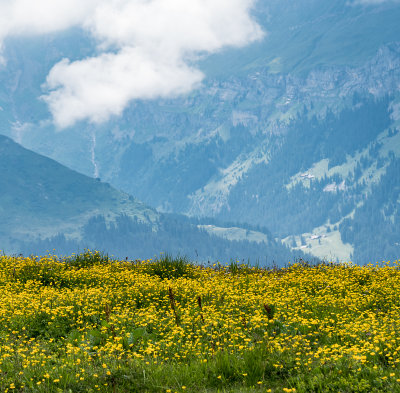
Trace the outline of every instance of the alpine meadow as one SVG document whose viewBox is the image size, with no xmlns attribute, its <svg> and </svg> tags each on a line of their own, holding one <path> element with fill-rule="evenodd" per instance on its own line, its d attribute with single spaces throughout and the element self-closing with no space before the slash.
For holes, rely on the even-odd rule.
<svg viewBox="0 0 400 393">
<path fill-rule="evenodd" d="M 182 392 L 251 391 L 274 392 L 400 392 L 400 338 L 399 334 L 400 310 L 400 272 L 398 264 L 369 265 L 365 266 L 328 264 L 311 265 L 301 262 L 285 268 L 265 269 L 233 262 L 227 265 L 198 266 L 183 259 L 176 259 L 166 256 L 154 261 L 117 261 L 96 252 L 87 252 L 60 260 L 55 256 L 25 258 L 4 256 L 0 260 L 1 305 L 0 309 L 1 343 L 0 348 L 1 392 L 60 392 Z"/>
<path fill-rule="evenodd" d="M 0 0 L 0 393 L 187 392 L 400 393 L 400 0 Z"/>
</svg>

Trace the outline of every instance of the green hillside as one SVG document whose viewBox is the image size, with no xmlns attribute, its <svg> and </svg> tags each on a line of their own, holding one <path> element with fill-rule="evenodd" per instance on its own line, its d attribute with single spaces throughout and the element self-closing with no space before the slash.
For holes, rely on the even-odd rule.
<svg viewBox="0 0 400 393">
<path fill-rule="evenodd" d="M 36 236 L 51 236 L 62 232 L 73 238 L 79 238 L 79 227 L 91 217 L 101 214 L 112 220 L 117 215 L 124 214 L 146 223 L 154 223 L 159 216 L 156 212 L 127 194 L 117 191 L 108 184 L 80 174 L 67 168 L 53 160 L 37 154 L 24 148 L 7 137 L 0 135 L 0 182 L 1 186 L 0 203 L 0 237 L 2 244 L 2 248 L 9 247 L 13 244 L 11 239 L 30 239 Z"/>
<path fill-rule="evenodd" d="M 51 68 L 63 58 L 74 60 L 91 56 L 96 47 L 85 34 L 77 29 L 48 36 L 8 39 L 3 50 L 8 65 L 0 70 L 0 131 L 33 151 L 52 158 L 78 172 L 100 178 L 162 212 L 176 214 L 180 217 L 174 229 L 170 217 L 164 216 L 157 226 L 158 231 L 120 215 L 122 203 L 115 208 L 117 220 L 111 227 L 106 208 L 90 206 L 88 215 L 75 211 L 88 203 L 98 203 L 92 195 L 77 203 L 67 202 L 62 214 L 71 215 L 68 220 L 56 219 L 49 228 L 45 219 L 28 228 L 40 228 L 40 246 L 32 236 L 25 240 L 24 250 L 45 250 L 55 243 L 68 250 L 73 246 L 67 242 L 85 235 L 92 245 L 129 251 L 134 243 L 137 250 L 171 249 L 190 253 L 196 259 L 195 249 L 205 257 L 216 254 L 232 257 L 233 239 L 250 240 L 251 226 L 266 227 L 294 252 L 306 251 L 318 258 L 361 262 L 372 259 L 390 259 L 398 255 L 400 240 L 398 225 L 398 177 L 388 175 L 400 160 L 400 2 L 391 1 L 363 3 L 350 0 L 323 2 L 319 0 L 258 0 L 252 13 L 267 34 L 261 41 L 241 48 L 227 48 L 196 63 L 206 76 L 201 86 L 187 95 L 155 100 L 135 100 L 118 116 L 103 124 L 97 125 L 81 122 L 61 132 L 53 127 L 46 103 L 37 98 L 46 93 L 42 87 Z M 37 220 L 37 213 L 30 215 L 31 207 L 20 203 L 30 217 L 12 225 L 19 233 L 26 228 L 21 223 Z M 35 206 L 40 206 L 42 189 L 33 183 Z M 256 249 L 249 243 L 237 245 L 238 255 Z M 208 219 L 198 229 L 193 228 L 193 217 Z M 6 219 L 17 221 L 19 209 Z M 72 217 L 78 217 L 79 225 L 70 224 Z M 12 191 L 11 200 L 23 193 Z M 178 214 L 185 214 L 191 217 L 187 222 Z M 67 236 L 53 239 L 59 231 Z M 380 233 L 378 242 L 374 233 L 377 227 Z M 223 244 L 211 239 L 218 235 Z M 91 193 L 82 187 L 82 196 Z M 202 251 L 192 245 L 202 244 Z"/>
<path fill-rule="evenodd" d="M 0 135 L 0 182 L 2 191 L 0 197 L 0 249 L 6 252 L 29 254 L 45 254 L 54 250 L 62 255 L 89 248 L 100 250 L 120 257 L 143 258 L 150 258 L 163 252 L 184 255 L 203 261 L 221 259 L 219 260 L 244 259 L 258 262 L 283 265 L 297 257 L 305 257 L 302 252 L 292 253 L 287 247 L 276 241 L 270 232 L 264 229 L 257 233 L 262 240 L 250 238 L 238 239 L 230 239 L 205 231 L 196 220 L 192 220 L 184 216 L 161 214 L 148 207 L 133 197 L 115 189 L 108 184 L 78 173 L 63 166 L 55 161 L 25 149 L 7 137 Z"/>
</svg>

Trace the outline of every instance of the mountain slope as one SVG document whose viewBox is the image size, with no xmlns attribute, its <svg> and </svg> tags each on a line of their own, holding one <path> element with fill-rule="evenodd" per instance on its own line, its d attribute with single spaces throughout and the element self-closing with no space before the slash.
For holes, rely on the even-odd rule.
<svg viewBox="0 0 400 393">
<path fill-rule="evenodd" d="M 267 2 L 259 1 L 255 10 L 257 20 L 267 33 L 266 39 L 240 50 L 228 50 L 223 53 L 214 55 L 203 61 L 203 67 L 211 78 L 226 76 L 228 65 L 230 74 L 245 76 L 260 69 L 268 69 L 269 72 L 304 76 L 318 67 L 358 67 L 364 65 L 382 46 L 398 41 L 400 36 L 399 15 L 399 5 L 394 1 L 384 1 L 370 5 L 362 5 L 350 0 L 337 0 L 326 2 L 315 0 L 271 0 Z"/>
<path fill-rule="evenodd" d="M 73 238 L 79 238 L 80 225 L 94 215 L 103 214 L 110 220 L 119 215 L 124 214 L 140 221 L 154 225 L 160 215 L 127 194 L 117 191 L 109 185 L 75 172 L 48 158 L 37 154 L 22 147 L 5 136 L 0 135 L 0 180 L 1 188 L 0 201 L 1 231 L 3 242 L 11 244 L 3 237 L 7 235 L 14 240 L 19 239 L 35 238 L 36 235 L 45 236 L 51 236 L 61 232 Z"/>
<path fill-rule="evenodd" d="M 51 65 L 65 56 L 72 58 L 90 53 L 91 43 L 79 32 L 24 42 L 14 39 L 7 43 L 5 52 L 11 67 L 0 72 L 0 116 L 3 133 L 12 136 L 24 145 L 81 172 L 104 180 L 163 212 L 186 214 L 190 216 L 213 216 L 219 220 L 245 224 L 266 226 L 294 251 L 307 250 L 320 258 L 363 261 L 367 255 L 361 253 L 367 242 L 373 244 L 371 254 L 380 259 L 394 258 L 398 240 L 374 242 L 373 230 L 355 236 L 356 221 L 370 227 L 386 225 L 386 239 L 396 238 L 400 231 L 394 223 L 395 213 L 385 214 L 389 206 L 397 206 L 396 193 L 388 192 L 384 201 L 377 190 L 394 190 L 398 183 L 387 175 L 400 155 L 400 23 L 400 3 L 391 1 L 368 5 L 342 0 L 323 2 L 316 0 L 274 0 L 258 3 L 255 10 L 256 18 L 267 32 L 265 39 L 246 48 L 227 50 L 200 61 L 207 78 L 199 89 L 185 96 L 171 99 L 133 102 L 123 115 L 99 126 L 82 123 L 61 132 L 55 132 L 42 101 L 36 99 L 41 93 L 40 86 Z M 365 213 L 366 206 L 373 206 L 379 216 Z M 70 42 L 81 42 L 74 51 Z M 30 44 L 35 50 L 26 51 Z M 54 48 L 44 52 L 44 47 Z"/>
<path fill-rule="evenodd" d="M 183 215 L 172 216 L 161 214 L 128 195 L 113 188 L 108 184 L 75 172 L 50 159 L 28 150 L 22 147 L 7 137 L 0 135 L 0 239 L 1 249 L 7 253 L 43 254 L 54 249 L 57 253 L 67 254 L 90 247 L 121 257 L 140 258 L 149 258 L 162 252 L 186 255 L 201 261 L 218 259 L 228 261 L 232 258 L 258 260 L 261 264 L 266 261 L 284 264 L 296 257 L 302 257 L 302 253 L 292 253 L 273 238 L 269 232 L 261 233 L 262 241 L 254 241 L 253 236 L 246 240 L 222 238 L 209 233 Z"/>
</svg>

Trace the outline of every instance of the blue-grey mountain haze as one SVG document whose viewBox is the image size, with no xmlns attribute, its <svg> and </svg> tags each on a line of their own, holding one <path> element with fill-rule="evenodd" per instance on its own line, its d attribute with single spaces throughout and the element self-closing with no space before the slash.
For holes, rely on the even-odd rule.
<svg viewBox="0 0 400 393">
<path fill-rule="evenodd" d="M 0 72 L 0 132 L 34 151 L 48 156 L 77 171 L 103 180 L 163 212 L 204 218 L 192 224 L 219 236 L 249 236 L 251 229 L 261 234 L 268 230 L 294 252 L 306 251 L 319 258 L 353 260 L 359 263 L 398 258 L 400 254 L 400 45 L 400 4 L 396 1 L 362 1 L 273 0 L 256 2 L 248 13 L 246 42 L 230 43 L 222 37 L 219 46 L 212 48 L 194 46 L 187 67 L 203 75 L 196 83 L 164 94 L 124 94 L 118 111 L 106 106 L 115 89 L 100 105 L 106 105 L 103 116 L 90 111 L 60 120 L 49 101 L 51 86 L 59 93 L 60 73 L 54 86 L 49 80 L 53 67 L 65 58 L 70 60 L 60 64 L 70 71 L 69 66 L 84 59 L 101 57 L 105 49 L 97 46 L 99 38 L 91 31 L 76 25 L 64 30 L 31 36 L 8 34 L 4 41 L 3 55 L 5 63 Z M 241 225 L 248 228 L 244 232 L 221 229 Z M 101 219 L 91 224 L 101 227 Z M 99 89 L 98 95 L 109 94 Z M 69 82 L 85 81 L 78 78 Z"/>
</svg>

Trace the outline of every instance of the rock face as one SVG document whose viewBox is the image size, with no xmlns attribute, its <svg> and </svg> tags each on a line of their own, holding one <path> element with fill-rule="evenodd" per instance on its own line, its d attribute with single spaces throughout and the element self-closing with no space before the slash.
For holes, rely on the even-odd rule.
<svg viewBox="0 0 400 393">
<path fill-rule="evenodd" d="M 40 86 L 50 64 L 61 57 L 70 55 L 68 44 L 61 53 L 51 53 L 43 65 L 38 53 L 29 54 L 30 72 L 17 61 L 24 45 L 16 43 L 9 59 L 15 64 L 15 73 L 0 72 L 0 80 L 7 80 L 0 92 L 2 132 L 12 136 L 26 146 L 58 160 L 76 170 L 105 180 L 164 212 L 176 212 L 196 216 L 211 216 L 226 221 L 248 223 L 265 226 L 294 249 L 305 247 L 319 256 L 364 259 L 362 249 L 374 236 L 364 228 L 385 227 L 385 239 L 370 252 L 371 258 L 393 258 L 400 250 L 398 246 L 400 235 L 396 226 L 398 198 L 396 176 L 390 177 L 400 157 L 400 23 L 400 5 L 394 2 L 365 6 L 339 0 L 325 4 L 313 0 L 275 1 L 257 5 L 256 16 L 268 34 L 265 41 L 236 51 L 230 50 L 205 60 L 201 65 L 207 76 L 201 88 L 186 96 L 168 100 L 134 102 L 121 117 L 101 126 L 80 125 L 56 134 L 50 123 L 43 121 L 48 115 L 42 104 L 34 100 L 40 93 Z M 324 234 L 332 239 L 324 250 L 324 237 L 318 238 L 320 244 L 299 242 L 301 237 L 306 239 Z M 26 106 L 35 101 L 35 115 L 31 119 Z M 372 205 L 378 212 L 376 217 L 367 213 Z"/>
</svg>

